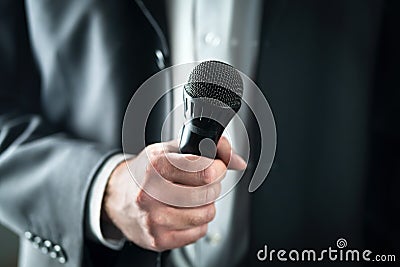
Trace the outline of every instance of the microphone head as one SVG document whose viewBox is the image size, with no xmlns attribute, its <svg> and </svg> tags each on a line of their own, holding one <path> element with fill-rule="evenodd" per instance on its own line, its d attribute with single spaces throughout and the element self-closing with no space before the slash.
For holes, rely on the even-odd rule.
<svg viewBox="0 0 400 267">
<path fill-rule="evenodd" d="M 185 118 L 189 120 L 184 124 L 181 134 L 181 138 L 179 147 L 181 152 L 204 156 L 211 158 L 215 158 L 217 144 L 225 128 L 240 108 L 243 91 L 243 82 L 239 73 L 235 68 L 225 63 L 217 61 L 205 61 L 196 66 L 190 74 L 188 82 L 184 87 L 183 97 L 184 103 L 184 112 Z"/>
<path fill-rule="evenodd" d="M 184 87 L 185 92 L 192 98 L 200 98 L 204 101 L 208 102 L 213 105 L 223 108 L 228 107 L 236 112 L 240 109 L 243 92 L 243 82 L 238 71 L 230 65 L 222 62 L 212 60 L 203 62 L 196 66 L 192 71 L 189 77 L 188 83 Z"/>
</svg>

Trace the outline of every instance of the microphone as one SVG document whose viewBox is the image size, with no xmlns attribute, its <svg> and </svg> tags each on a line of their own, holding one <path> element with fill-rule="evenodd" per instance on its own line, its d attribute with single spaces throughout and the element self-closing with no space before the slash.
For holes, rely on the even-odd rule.
<svg viewBox="0 0 400 267">
<path fill-rule="evenodd" d="M 189 75 L 188 83 L 184 85 L 183 95 L 184 105 L 184 114 L 186 121 L 182 129 L 179 148 L 181 153 L 203 156 L 214 159 L 216 155 L 216 146 L 224 130 L 234 116 L 240 109 L 243 92 L 243 81 L 238 71 L 230 65 L 222 62 L 212 60 L 203 62 L 196 66 Z"/>
</svg>

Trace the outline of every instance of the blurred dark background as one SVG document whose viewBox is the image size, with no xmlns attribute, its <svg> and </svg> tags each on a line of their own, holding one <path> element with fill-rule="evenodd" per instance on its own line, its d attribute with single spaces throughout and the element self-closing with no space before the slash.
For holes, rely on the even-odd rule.
<svg viewBox="0 0 400 267">
<path fill-rule="evenodd" d="M 354 14 L 341 14 L 341 5 L 334 1 L 320 1 L 319 12 L 307 9 L 307 1 L 299 1 L 285 10 L 284 17 L 268 23 L 274 27 L 268 32 L 270 36 L 268 52 L 261 55 L 261 62 L 269 62 L 269 72 L 277 74 L 267 78 L 267 84 L 260 84 L 277 90 L 268 90 L 267 95 L 276 120 L 278 141 L 275 163 L 265 183 L 252 197 L 253 205 L 252 219 L 253 225 L 252 239 L 248 262 L 255 266 L 287 266 L 310 265 L 310 263 L 257 262 L 256 252 L 266 244 L 271 249 L 326 249 L 330 246 L 336 249 L 336 239 L 345 238 L 350 249 L 370 249 L 375 254 L 395 254 L 397 263 L 352 263 L 324 262 L 324 266 L 383 266 L 387 265 L 398 266 L 400 259 L 400 102 L 400 55 L 399 51 L 400 1 L 389 1 L 368 1 L 364 2 L 377 4 L 376 13 L 364 10 L 358 1 L 347 1 L 345 5 L 353 6 Z M 338 51 L 352 46 L 341 42 L 340 36 L 348 36 L 357 23 L 363 23 L 365 31 L 378 26 L 377 42 L 371 51 L 364 51 L 362 46 L 351 47 L 347 63 Z M 337 29 L 340 24 L 347 25 L 331 39 L 319 39 L 323 31 Z M 309 67 L 314 61 L 321 61 L 321 69 L 314 77 Z M 301 24 L 299 34 L 304 38 L 292 39 L 297 23 Z M 355 69 L 350 62 L 355 59 L 363 63 Z M 368 78 L 360 75 L 364 68 L 370 68 Z M 316 47 L 312 54 L 302 53 L 310 46 Z M 352 36 L 355 44 L 364 36 L 361 31 L 359 36 Z M 297 88 L 292 90 L 278 90 L 283 88 L 287 89 L 293 83 L 298 84 Z M 277 52 L 281 48 L 288 52 L 283 56 Z M 302 14 L 297 21 L 292 13 Z M 337 77 L 341 77 L 347 83 L 339 83 Z M 343 70 L 340 74 L 331 72 L 339 69 Z M 324 22 L 315 26 L 312 21 Z M 332 45 L 327 49 L 320 49 Z M 321 266 L 321 262 L 314 265 Z"/>
</svg>

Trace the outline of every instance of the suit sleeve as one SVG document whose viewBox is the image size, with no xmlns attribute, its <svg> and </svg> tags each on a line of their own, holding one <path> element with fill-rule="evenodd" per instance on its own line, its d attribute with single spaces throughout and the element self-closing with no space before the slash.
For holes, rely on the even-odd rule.
<svg viewBox="0 0 400 267">
<path fill-rule="evenodd" d="M 22 1 L 0 1 L 0 167 L 0 222 L 20 236 L 27 231 L 60 245 L 66 254 L 67 266 L 79 266 L 82 256 L 82 249 L 84 237 L 84 211 L 86 198 L 92 178 L 101 165 L 112 153 L 109 148 L 103 147 L 97 143 L 74 136 L 64 129 L 50 123 L 41 112 L 40 103 L 40 83 L 32 56 L 29 51 L 29 42 L 26 31 Z"/>
</svg>

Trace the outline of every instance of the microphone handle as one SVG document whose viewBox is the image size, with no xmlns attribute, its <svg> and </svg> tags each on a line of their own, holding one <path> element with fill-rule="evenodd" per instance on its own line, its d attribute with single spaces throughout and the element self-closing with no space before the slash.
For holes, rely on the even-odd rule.
<svg viewBox="0 0 400 267">
<path fill-rule="evenodd" d="M 217 122 L 211 119 L 205 118 L 196 118 L 187 122 L 183 127 L 180 140 L 179 148 L 181 153 L 186 154 L 192 154 L 196 155 L 203 156 L 214 159 L 216 155 L 216 147 L 219 140 L 224 130 L 223 126 Z"/>
</svg>

